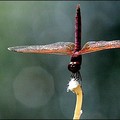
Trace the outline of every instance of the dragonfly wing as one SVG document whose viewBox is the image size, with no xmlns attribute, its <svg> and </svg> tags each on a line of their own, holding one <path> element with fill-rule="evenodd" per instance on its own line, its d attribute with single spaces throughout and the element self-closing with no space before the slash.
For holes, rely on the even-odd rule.
<svg viewBox="0 0 120 120">
<path fill-rule="evenodd" d="M 89 53 L 103 50 L 107 49 L 120 48 L 120 40 L 116 40 L 112 41 L 95 41 L 87 42 L 80 51 L 75 53 L 75 55 L 79 55 Z"/>
<path fill-rule="evenodd" d="M 72 55 L 72 53 L 74 49 L 74 43 L 70 42 L 59 42 L 55 43 L 46 45 L 35 45 L 27 46 L 23 46 L 9 47 L 8 50 L 18 52 L 27 53 L 31 53 L 46 54 L 52 54 L 67 55 Z"/>
</svg>

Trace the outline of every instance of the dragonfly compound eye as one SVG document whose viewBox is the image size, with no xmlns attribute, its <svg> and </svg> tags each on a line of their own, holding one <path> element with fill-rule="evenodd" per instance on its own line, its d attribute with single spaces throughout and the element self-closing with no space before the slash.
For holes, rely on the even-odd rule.
<svg viewBox="0 0 120 120">
<path fill-rule="evenodd" d="M 78 62 L 70 62 L 68 65 L 68 70 L 72 72 L 73 73 L 75 73 L 79 71 L 80 69 L 80 63 Z"/>
</svg>

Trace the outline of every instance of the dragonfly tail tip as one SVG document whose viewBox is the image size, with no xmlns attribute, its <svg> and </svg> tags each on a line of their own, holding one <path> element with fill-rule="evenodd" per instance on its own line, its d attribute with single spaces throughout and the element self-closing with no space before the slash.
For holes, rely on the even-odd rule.
<svg viewBox="0 0 120 120">
<path fill-rule="evenodd" d="M 80 9 L 80 4 L 78 4 L 76 8 L 77 10 Z"/>
</svg>

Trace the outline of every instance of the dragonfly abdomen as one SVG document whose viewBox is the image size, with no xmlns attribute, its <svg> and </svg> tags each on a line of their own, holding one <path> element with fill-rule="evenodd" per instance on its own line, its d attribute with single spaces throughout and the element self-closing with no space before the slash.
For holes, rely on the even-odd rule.
<svg viewBox="0 0 120 120">
<path fill-rule="evenodd" d="M 79 51 L 81 48 L 81 18 L 80 9 L 80 5 L 78 5 L 76 10 L 75 23 L 75 45 L 74 52 Z"/>
<path fill-rule="evenodd" d="M 75 44 L 74 53 L 75 53 L 81 50 L 81 18 L 80 9 L 80 5 L 78 5 L 76 9 L 75 24 Z M 68 70 L 72 72 L 73 73 L 77 73 L 80 69 L 82 60 L 82 56 L 80 55 L 79 55 L 75 57 L 73 56 L 71 57 L 71 61 L 68 65 Z"/>
</svg>

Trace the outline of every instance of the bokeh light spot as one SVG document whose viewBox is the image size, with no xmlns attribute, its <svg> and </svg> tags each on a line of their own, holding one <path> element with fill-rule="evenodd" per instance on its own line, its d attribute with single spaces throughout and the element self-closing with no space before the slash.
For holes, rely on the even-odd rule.
<svg viewBox="0 0 120 120">
<path fill-rule="evenodd" d="M 30 67 L 23 69 L 16 78 L 13 84 L 14 91 L 16 99 L 23 104 L 28 107 L 30 107 L 35 108 L 40 107 L 48 103 L 52 96 L 53 96 L 54 92 L 54 83 L 52 75 L 49 73 L 44 69 L 40 67 Z"/>
</svg>

